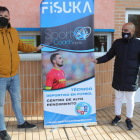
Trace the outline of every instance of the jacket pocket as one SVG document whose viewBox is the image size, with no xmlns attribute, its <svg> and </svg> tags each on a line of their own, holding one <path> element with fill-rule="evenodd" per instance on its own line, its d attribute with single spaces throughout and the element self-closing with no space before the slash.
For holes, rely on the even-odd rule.
<svg viewBox="0 0 140 140">
<path fill-rule="evenodd" d="M 130 84 L 135 85 L 137 81 L 137 76 L 128 76 L 130 77 L 126 77 L 125 80 L 125 84 Z"/>
</svg>

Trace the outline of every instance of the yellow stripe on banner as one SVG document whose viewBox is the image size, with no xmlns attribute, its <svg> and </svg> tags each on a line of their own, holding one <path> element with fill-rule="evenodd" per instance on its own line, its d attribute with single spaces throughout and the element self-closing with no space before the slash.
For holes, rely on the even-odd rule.
<svg viewBox="0 0 140 140">
<path fill-rule="evenodd" d="M 48 90 L 52 89 L 52 87 L 47 87 L 44 89 Z"/>
<path fill-rule="evenodd" d="M 66 79 L 62 79 L 60 80 L 59 81 L 59 82 L 66 81 Z"/>
</svg>

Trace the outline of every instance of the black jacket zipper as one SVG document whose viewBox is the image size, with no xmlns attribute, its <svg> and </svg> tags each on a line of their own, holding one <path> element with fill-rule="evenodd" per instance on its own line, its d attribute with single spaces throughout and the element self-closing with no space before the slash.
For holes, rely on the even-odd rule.
<svg viewBox="0 0 140 140">
<path fill-rule="evenodd" d="M 124 52 L 122 59 L 124 60 L 122 60 L 122 64 L 121 77 L 121 83 L 124 84 L 125 83 L 124 79 L 125 75 L 125 68 L 126 64 L 125 64 L 127 56 L 127 54 L 129 47 L 128 49 L 129 45 L 129 39 L 128 42 L 126 42 L 123 50 Z M 124 90 L 122 89 L 123 87 L 121 84 L 120 86 L 120 91 L 121 89 Z"/>
<path fill-rule="evenodd" d="M 6 35 L 8 42 L 9 47 L 11 58 L 11 70 L 10 77 L 12 73 L 12 54 L 9 41 L 8 38 L 7 33 L 6 31 Z"/>
</svg>

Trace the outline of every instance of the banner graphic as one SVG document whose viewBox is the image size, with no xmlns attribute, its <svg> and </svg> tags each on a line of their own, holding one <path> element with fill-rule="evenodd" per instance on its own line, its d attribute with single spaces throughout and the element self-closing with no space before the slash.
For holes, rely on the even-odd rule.
<svg viewBox="0 0 140 140">
<path fill-rule="evenodd" d="M 91 60 L 94 59 L 94 0 L 43 0 L 40 6 L 40 16 L 41 38 L 41 44 L 45 46 L 42 50 L 42 70 L 43 84 L 44 106 L 44 127 L 49 128 L 79 125 L 90 125 L 96 124 L 96 118 L 95 95 L 95 67 Z"/>
</svg>

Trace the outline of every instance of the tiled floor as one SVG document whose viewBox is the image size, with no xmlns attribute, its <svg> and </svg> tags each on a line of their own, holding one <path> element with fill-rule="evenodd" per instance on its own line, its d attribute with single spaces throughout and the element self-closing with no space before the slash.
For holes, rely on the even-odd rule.
<svg viewBox="0 0 140 140">
<path fill-rule="evenodd" d="M 100 110 L 97 111 L 97 119 L 98 125 L 96 126 L 91 126 L 90 125 L 89 130 L 85 131 L 83 127 L 64 128 L 60 128 L 54 131 L 55 132 L 51 132 L 50 133 L 51 129 L 44 129 L 43 126 L 43 117 L 26 117 L 25 119 L 32 123 L 37 124 L 37 128 L 33 130 L 18 130 L 16 127 L 17 123 L 15 119 L 15 117 L 6 117 L 7 130 L 10 135 L 11 135 L 12 139 L 13 140 L 112 140 L 140 140 L 140 104 L 136 104 L 134 114 L 133 121 L 134 129 L 130 131 L 126 129 L 125 122 L 125 114 L 126 110 L 125 105 L 123 106 L 122 113 L 122 122 L 120 122 L 118 126 L 112 126 L 110 123 L 111 121 L 114 117 L 114 107 L 107 108 Z"/>
</svg>

